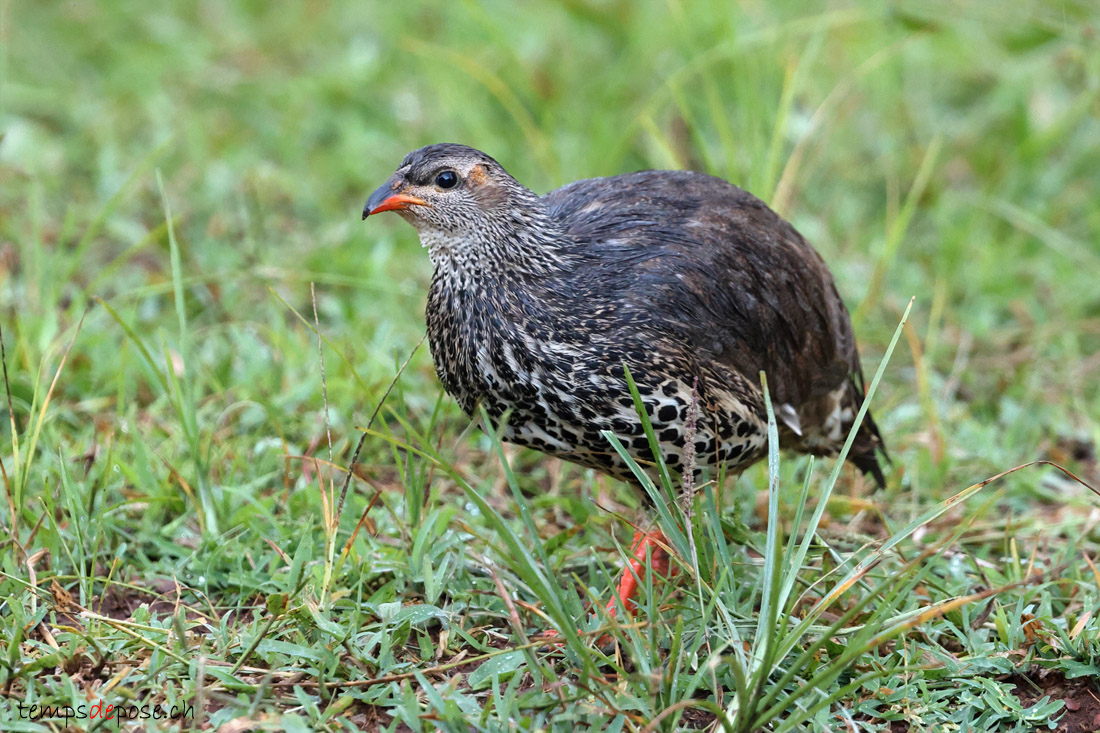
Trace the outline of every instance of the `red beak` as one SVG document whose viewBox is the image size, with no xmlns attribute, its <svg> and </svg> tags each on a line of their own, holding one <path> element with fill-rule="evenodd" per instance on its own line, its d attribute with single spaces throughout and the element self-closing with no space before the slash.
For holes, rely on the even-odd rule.
<svg viewBox="0 0 1100 733">
<path fill-rule="evenodd" d="M 427 202 L 419 198 L 395 191 L 391 183 L 386 183 L 370 195 L 364 207 L 362 216 L 364 220 L 371 215 L 388 211 L 408 209 L 412 206 L 430 206 Z"/>
</svg>

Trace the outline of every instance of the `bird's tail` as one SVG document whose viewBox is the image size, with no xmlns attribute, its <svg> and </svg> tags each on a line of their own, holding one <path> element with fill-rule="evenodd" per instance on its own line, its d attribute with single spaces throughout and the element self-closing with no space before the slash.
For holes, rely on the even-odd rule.
<svg viewBox="0 0 1100 733">
<path fill-rule="evenodd" d="M 869 409 L 860 426 L 848 456 L 848 460 L 865 474 L 869 474 L 874 480 L 879 488 L 885 488 L 885 479 L 879 459 L 880 455 L 887 465 L 892 463 L 882 437 Z M 862 380 L 851 382 L 851 390 L 855 399 L 855 410 L 857 413 L 865 398 L 864 391 L 860 388 Z"/>
<path fill-rule="evenodd" d="M 869 411 L 864 418 L 848 456 L 848 460 L 865 474 L 869 474 L 874 480 L 879 488 L 885 488 L 885 478 L 879 460 L 880 455 L 888 465 L 891 461 L 872 416 Z"/>
</svg>

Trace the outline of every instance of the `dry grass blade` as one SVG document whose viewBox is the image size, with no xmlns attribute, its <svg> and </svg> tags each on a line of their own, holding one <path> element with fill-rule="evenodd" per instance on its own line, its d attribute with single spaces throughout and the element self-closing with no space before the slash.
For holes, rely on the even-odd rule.
<svg viewBox="0 0 1100 733">
<path fill-rule="evenodd" d="M 523 644 L 530 643 L 520 618 L 517 611 L 516 606 L 511 596 L 506 589 L 497 571 L 490 561 L 486 564 L 494 583 L 498 595 L 504 603 L 508 612 L 510 621 L 513 629 Z"/>
<path fill-rule="evenodd" d="M 331 430 L 329 415 L 328 392 L 323 349 L 323 340 L 320 328 L 315 287 L 314 283 L 310 281 L 310 292 L 315 325 L 317 333 L 317 346 L 321 377 L 324 418 L 329 459 L 329 464 L 334 463 L 333 454 Z M 332 489 L 332 476 L 330 472 L 330 492 Z"/>
<path fill-rule="evenodd" d="M 3 376 L 8 407 L 14 460 L 13 470 L 18 478 L 19 472 L 19 453 L 18 432 L 16 426 L 6 359 L 6 348 L 4 342 L 2 325 L 0 327 L 0 364 L 2 364 Z M 11 484 L 6 468 L 0 456 L 0 472 L 2 472 L 6 496 L 11 519 L 10 524 L 13 539 L 15 536 L 15 529 L 18 521 Z"/>
<path fill-rule="evenodd" d="M 4 338 L 2 325 L 0 325 L 0 364 L 2 366 L 6 397 L 9 411 L 9 418 L 15 455 L 18 459 L 18 431 L 16 425 L 6 358 L 6 347 Z M 16 465 L 15 470 L 19 470 Z"/>
<path fill-rule="evenodd" d="M 351 479 L 358 464 L 358 459 L 366 439 L 370 432 L 374 422 L 390 393 L 411 361 L 417 351 L 427 338 L 426 333 L 412 350 L 407 358 L 401 365 L 376 406 L 357 444 L 348 467 L 344 482 L 342 486 L 335 517 L 337 524 L 340 518 Z"/>
<path fill-rule="evenodd" d="M 359 533 L 369 520 L 369 514 L 381 497 L 382 491 L 376 490 L 374 494 L 361 514 L 355 528 L 349 536 L 341 552 L 341 560 L 346 557 Z"/>
<path fill-rule="evenodd" d="M 14 502 L 16 506 L 20 506 L 22 502 L 22 493 L 29 478 L 30 464 L 44 423 L 47 410 L 71 351 L 80 332 L 88 312 L 86 307 L 80 318 L 73 334 L 63 354 L 42 404 L 29 439 L 27 449 L 27 460 L 23 466 L 23 475 L 19 477 L 16 489 Z M 14 437 L 14 413 L 12 412 L 12 425 Z M 5 382 L 6 380 L 6 364 L 5 366 Z M 10 408 L 10 393 L 9 395 L 9 410 Z"/>
</svg>

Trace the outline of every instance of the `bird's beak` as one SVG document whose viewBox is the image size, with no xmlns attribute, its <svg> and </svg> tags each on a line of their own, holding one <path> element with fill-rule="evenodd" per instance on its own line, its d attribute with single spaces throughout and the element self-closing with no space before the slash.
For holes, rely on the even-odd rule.
<svg viewBox="0 0 1100 733">
<path fill-rule="evenodd" d="M 372 193 L 365 204 L 362 217 L 364 220 L 371 215 L 394 210 L 405 210 L 412 206 L 430 206 L 427 202 L 421 199 L 401 192 L 399 182 L 391 180 Z"/>
</svg>

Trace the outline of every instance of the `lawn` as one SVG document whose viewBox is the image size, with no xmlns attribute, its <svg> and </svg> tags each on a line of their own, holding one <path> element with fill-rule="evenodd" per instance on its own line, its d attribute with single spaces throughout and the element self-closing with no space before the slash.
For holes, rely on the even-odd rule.
<svg viewBox="0 0 1100 733">
<path fill-rule="evenodd" d="M 0 304 L 6 393 L 0 408 L 0 730 L 39 731 L 101 727 L 109 704 L 135 727 L 238 730 L 765 730 L 900 731 L 1100 730 L 1100 494 L 1100 302 L 1100 14 L 1093 3 L 873 2 L 651 2 L 572 0 L 556 3 L 23 2 L 0 0 Z M 359 221 L 363 202 L 411 149 L 436 141 L 464 142 L 487 151 L 539 193 L 576 179 L 648 168 L 692 168 L 721 176 L 755 193 L 792 221 L 828 261 L 851 312 L 868 378 L 880 372 L 871 404 L 893 461 L 883 491 L 835 461 L 775 453 L 735 481 L 709 476 L 684 513 L 673 501 L 648 517 L 630 487 L 482 434 L 440 388 L 422 335 L 430 264 L 412 229 L 393 217 Z M 676 581 L 652 588 L 637 615 L 618 624 L 586 609 L 607 598 L 636 526 L 660 525 L 677 555 Z M 651 490 L 675 497 L 681 481 L 666 475 Z M 563 643 L 547 647 L 537 635 L 553 627 Z"/>
</svg>

